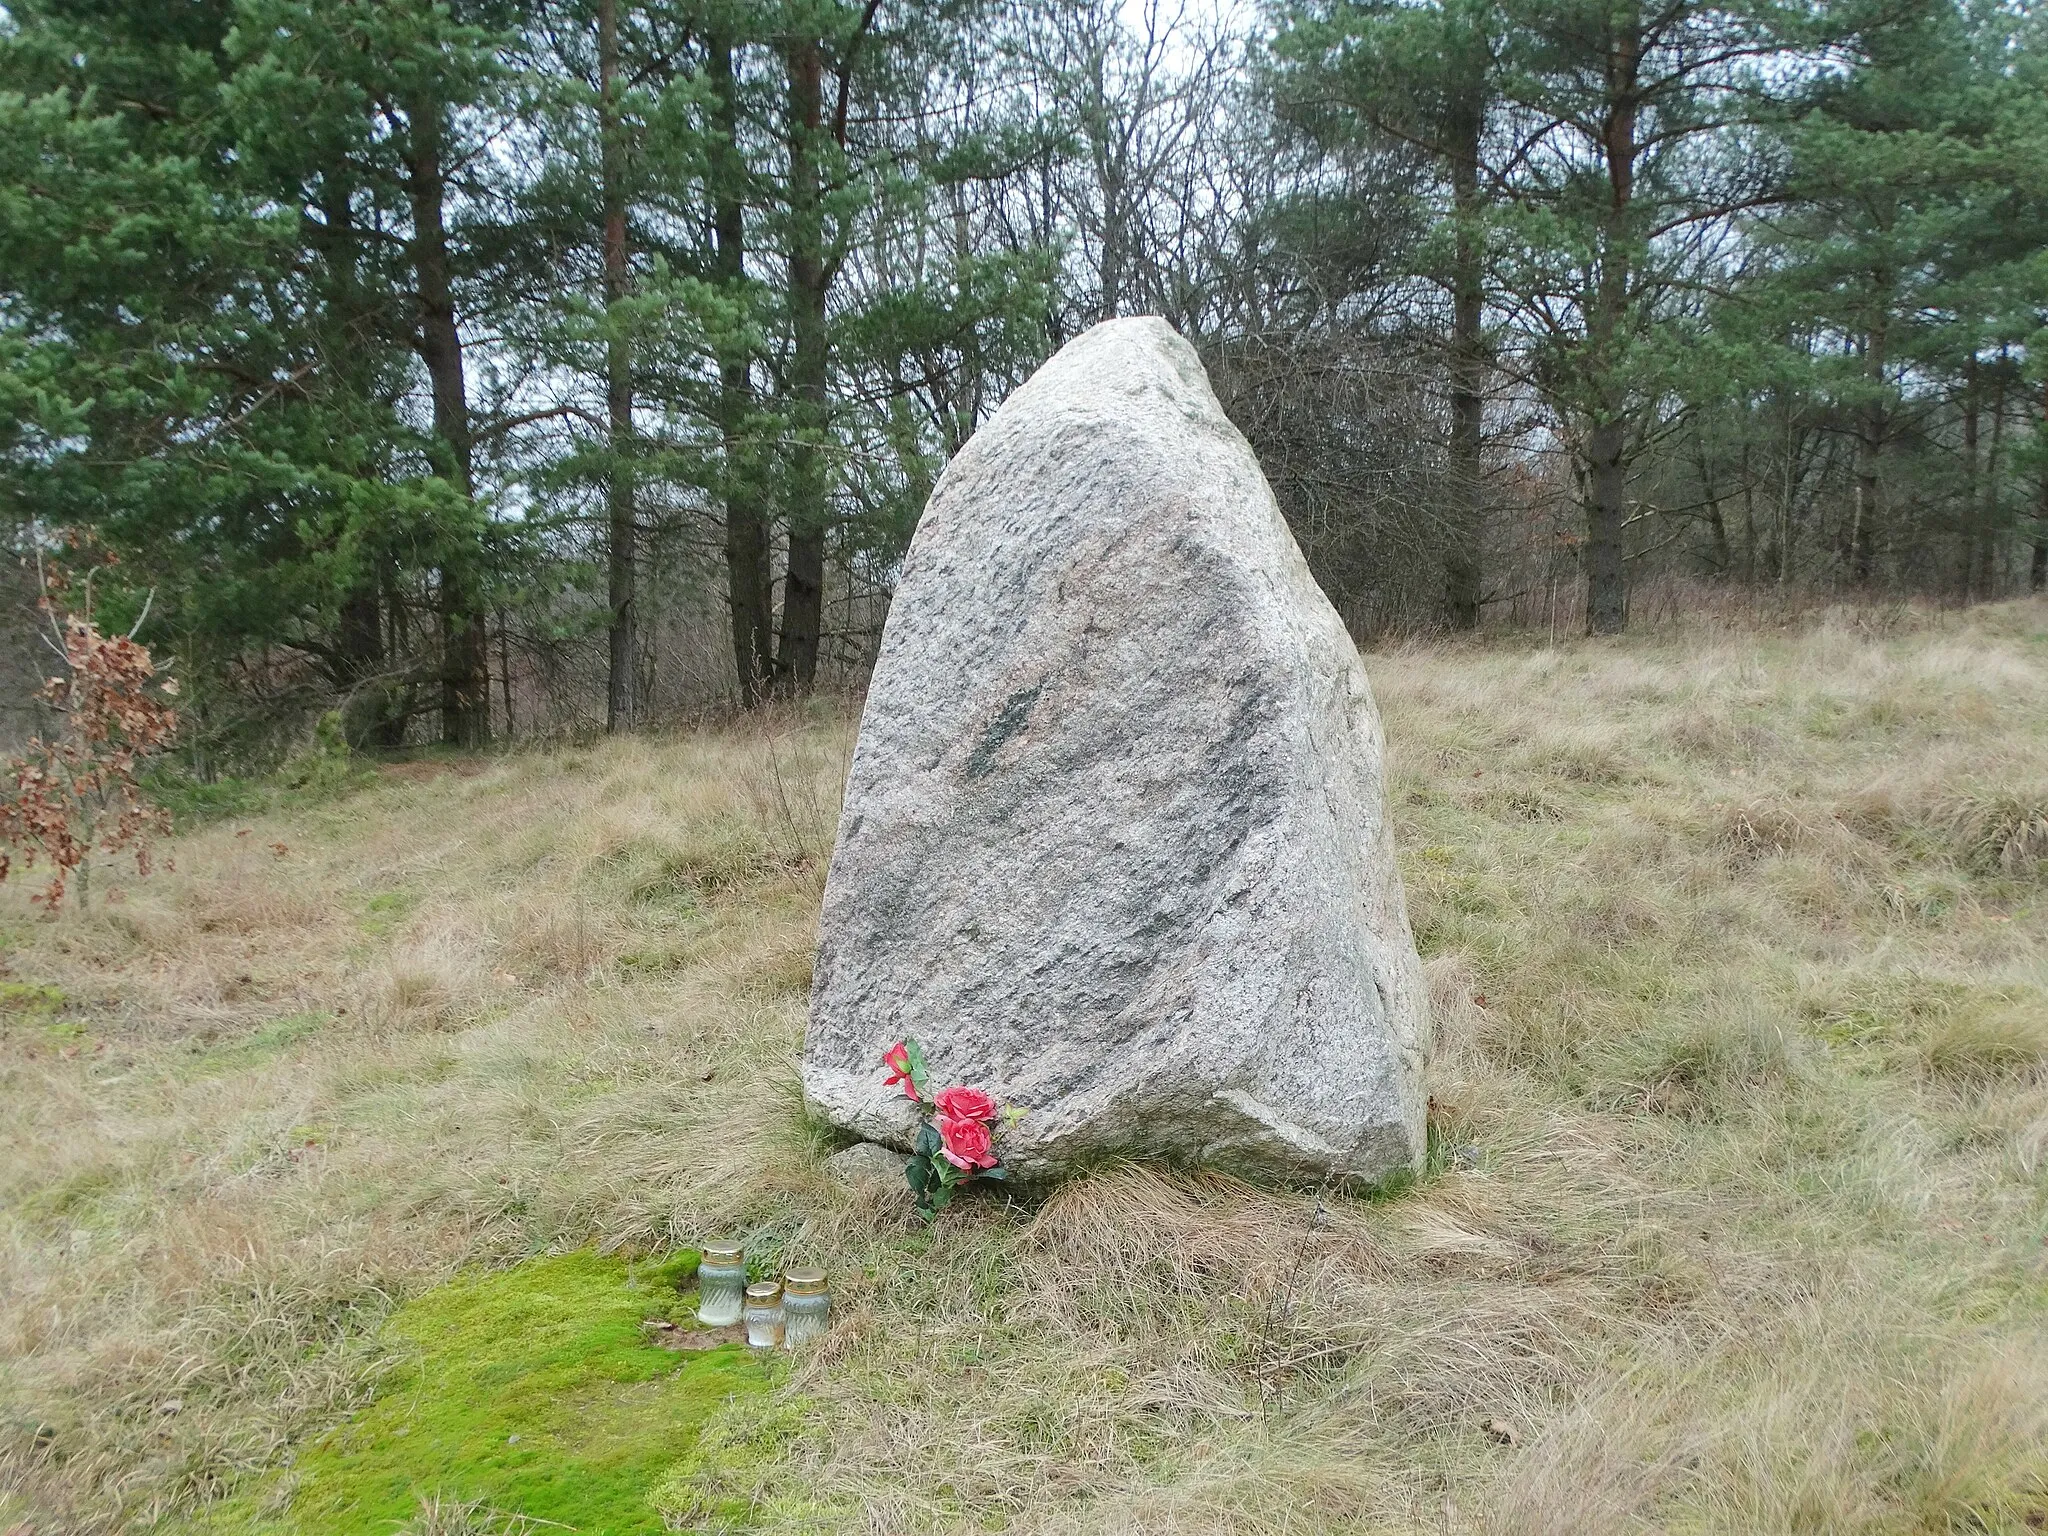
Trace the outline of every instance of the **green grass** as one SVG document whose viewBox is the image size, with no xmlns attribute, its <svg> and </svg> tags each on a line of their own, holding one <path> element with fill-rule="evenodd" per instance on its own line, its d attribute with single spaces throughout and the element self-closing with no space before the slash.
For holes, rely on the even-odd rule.
<svg viewBox="0 0 2048 1536">
<path fill-rule="evenodd" d="M 55 985 L 20 981 L 0 981 L 0 1012 L 46 1019 L 66 1009 L 70 1001 L 63 989 Z"/>
<path fill-rule="evenodd" d="M 367 1408 L 307 1444 L 293 1467 L 251 1487 L 190 1526 L 195 1536 L 384 1536 L 436 1506 L 464 1506 L 609 1536 L 655 1535 L 665 1528 L 649 1492 L 690 1454 L 705 1426 L 738 1401 L 764 1395 L 770 1370 L 735 1344 L 699 1352 L 672 1351 L 652 1344 L 644 1320 L 684 1313 L 676 1285 L 694 1272 L 695 1253 L 639 1265 L 585 1251 L 536 1260 L 427 1291 L 392 1314 L 383 1332 L 402 1360 Z"/>
<path fill-rule="evenodd" d="M 403 921 L 419 904 L 419 896 L 414 892 L 392 891 L 373 894 L 364 904 L 364 910 L 359 922 L 366 935 L 379 939 L 388 934 Z"/>
<path fill-rule="evenodd" d="M 310 1010 L 285 1017 L 237 1038 L 196 1049 L 185 1070 L 191 1076 L 223 1075 L 244 1071 L 287 1053 L 295 1046 L 310 1039 L 334 1023 L 333 1015 L 322 1011 Z"/>
<path fill-rule="evenodd" d="M 143 788 L 152 801 L 170 813 L 174 827 L 183 832 L 228 819 L 247 819 L 279 811 L 303 810 L 327 804 L 375 784 L 379 776 L 342 739 L 339 716 L 330 713 L 317 723 L 310 740 L 303 742 L 269 773 L 256 777 L 222 775 L 202 780 L 175 757 L 154 763 L 143 775 Z"/>
<path fill-rule="evenodd" d="M 226 775 L 202 781 L 174 764 L 160 763 L 143 777 L 143 788 L 152 801 L 169 812 L 174 826 L 183 832 L 223 820 L 260 814 L 269 809 L 276 798 L 276 786 L 264 781 Z"/>
</svg>

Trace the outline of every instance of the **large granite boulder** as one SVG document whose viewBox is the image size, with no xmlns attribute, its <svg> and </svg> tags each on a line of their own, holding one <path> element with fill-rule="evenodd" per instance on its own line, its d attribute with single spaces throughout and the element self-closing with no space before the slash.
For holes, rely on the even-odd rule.
<svg viewBox="0 0 2048 1536">
<path fill-rule="evenodd" d="M 1382 731 L 1356 647 L 1307 568 L 1248 445 L 1221 412 L 1194 351 L 1161 320 L 1106 321 L 1069 344 L 1009 399 L 946 469 L 918 526 L 889 615 L 858 738 L 824 901 L 802 1080 L 807 1098 L 832 1121 L 871 1140 L 908 1147 L 916 1122 L 879 1062 L 891 1040 L 915 1035 L 930 1057 L 934 1085 L 975 1085 L 1030 1111 L 1002 1143 L 1014 1174 L 1030 1179 L 1117 1154 L 1206 1162 L 1294 1179 L 1379 1178 L 1416 1165 L 1424 1142 L 1420 1057 L 1425 993 L 1386 825 Z"/>
</svg>

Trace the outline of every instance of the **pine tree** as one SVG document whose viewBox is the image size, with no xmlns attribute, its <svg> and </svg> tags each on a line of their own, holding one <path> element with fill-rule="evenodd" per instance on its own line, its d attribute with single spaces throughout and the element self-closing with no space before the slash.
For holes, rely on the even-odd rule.
<svg viewBox="0 0 2048 1536">
<path fill-rule="evenodd" d="M 1421 273 L 1440 285 L 1451 303 L 1451 323 L 1444 355 L 1450 421 L 1447 442 L 1453 506 L 1448 511 L 1443 612 L 1452 630 L 1476 627 L 1483 598 L 1481 545 L 1487 514 L 1484 414 L 1492 356 L 1486 325 L 1486 223 L 1493 192 L 1486 162 L 1488 125 L 1500 112 L 1496 33 L 1501 23 L 1490 0 L 1447 0 L 1427 5 L 1319 1 L 1291 9 L 1272 49 L 1283 70 L 1277 83 L 1283 112 L 1333 150 L 1371 136 L 1417 150 L 1434 167 L 1445 194 L 1441 209 L 1446 238 L 1417 245 Z"/>
</svg>

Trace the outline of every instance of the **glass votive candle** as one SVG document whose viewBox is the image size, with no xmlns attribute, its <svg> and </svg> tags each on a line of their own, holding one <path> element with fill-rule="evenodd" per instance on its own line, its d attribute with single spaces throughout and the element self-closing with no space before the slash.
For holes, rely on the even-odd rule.
<svg viewBox="0 0 2048 1536">
<path fill-rule="evenodd" d="M 744 1313 L 747 1345 L 755 1349 L 772 1349 L 782 1342 L 784 1323 L 782 1286 L 779 1281 L 767 1280 L 746 1287 Z"/>
<path fill-rule="evenodd" d="M 824 1270 L 816 1268 L 791 1268 L 784 1274 L 783 1317 L 785 1346 L 794 1351 L 823 1336 L 827 1328 L 830 1306 L 830 1298 Z"/>
<path fill-rule="evenodd" d="M 703 1247 L 698 1272 L 699 1299 L 698 1320 L 707 1327 L 728 1327 L 741 1322 L 746 1281 L 743 1247 L 739 1242 L 706 1242 Z"/>
</svg>

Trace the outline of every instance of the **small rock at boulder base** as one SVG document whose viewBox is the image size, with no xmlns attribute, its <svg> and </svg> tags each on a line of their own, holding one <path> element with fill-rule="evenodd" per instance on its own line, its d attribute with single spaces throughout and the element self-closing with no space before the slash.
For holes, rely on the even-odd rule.
<svg viewBox="0 0 2048 1536">
<path fill-rule="evenodd" d="M 842 1150 L 825 1159 L 825 1168 L 838 1181 L 855 1189 L 883 1189 L 909 1197 L 905 1173 L 908 1155 L 871 1142 L 862 1142 Z"/>
<path fill-rule="evenodd" d="M 997 1143 L 1014 1175 L 1036 1180 L 1117 1155 L 1210 1163 L 1283 1178 L 1378 1180 L 1420 1164 L 1425 1100 L 1420 1083 L 1425 992 L 1385 818 L 1383 732 L 1355 644 L 1309 572 L 1248 445 L 1221 411 L 1193 349 L 1159 319 L 1105 321 L 1070 343 L 1009 398 L 946 468 L 907 553 L 867 697 L 827 884 L 803 1068 L 805 1095 L 828 1119 L 870 1140 L 908 1148 L 918 1125 L 912 1105 L 883 1084 L 882 1051 L 904 1035 L 922 1042 L 935 1086 L 970 1084 L 1028 1111 Z"/>
</svg>

